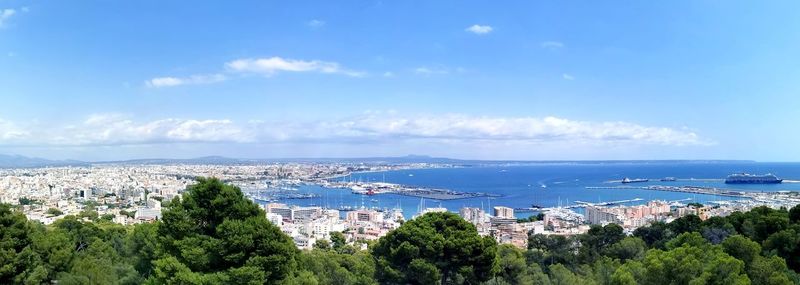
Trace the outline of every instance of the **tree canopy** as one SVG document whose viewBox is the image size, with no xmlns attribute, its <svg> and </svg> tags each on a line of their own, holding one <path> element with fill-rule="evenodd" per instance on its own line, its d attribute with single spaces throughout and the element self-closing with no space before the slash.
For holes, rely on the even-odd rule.
<svg viewBox="0 0 800 285">
<path fill-rule="evenodd" d="M 293 242 L 274 225 L 267 220 L 265 212 L 250 200 L 245 198 L 237 187 L 224 184 L 217 179 L 199 179 L 197 184 L 190 186 L 182 197 L 172 200 L 163 213 L 163 220 L 157 229 L 162 251 L 154 262 L 154 280 L 160 283 L 195 283 L 266 284 L 282 281 L 291 275 L 296 266 L 297 250 Z"/>
<path fill-rule="evenodd" d="M 475 282 L 485 281 L 491 278 L 497 270 L 498 263 L 496 254 L 497 246 L 493 238 L 479 236 L 475 227 L 454 213 L 429 213 L 409 221 L 379 240 L 372 252 L 376 262 L 377 278 L 380 282 L 388 284 L 432 284 L 438 281 L 442 284 L 448 284 L 464 280 Z"/>
</svg>

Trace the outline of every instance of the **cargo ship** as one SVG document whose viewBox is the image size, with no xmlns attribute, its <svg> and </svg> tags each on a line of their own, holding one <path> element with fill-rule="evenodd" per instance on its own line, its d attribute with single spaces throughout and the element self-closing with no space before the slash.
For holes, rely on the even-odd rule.
<svg viewBox="0 0 800 285">
<path fill-rule="evenodd" d="M 725 180 L 725 184 L 777 184 L 782 182 L 783 180 L 770 173 L 762 175 L 757 175 L 745 173 L 730 174 Z"/>
<path fill-rule="evenodd" d="M 645 179 L 639 178 L 631 179 L 626 177 L 620 182 L 623 183 L 631 183 L 648 182 L 649 180 L 650 179 Z"/>
</svg>

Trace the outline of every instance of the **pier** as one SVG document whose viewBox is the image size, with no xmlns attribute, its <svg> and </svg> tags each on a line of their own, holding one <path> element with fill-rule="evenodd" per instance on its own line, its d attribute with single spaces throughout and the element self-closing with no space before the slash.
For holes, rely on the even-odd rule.
<svg viewBox="0 0 800 285">
<path fill-rule="evenodd" d="M 576 201 L 574 202 L 578 205 L 589 206 L 606 206 L 611 205 L 622 204 L 632 202 L 644 201 L 643 200 L 642 198 L 635 198 L 633 199 L 615 201 L 603 202 L 595 203 L 580 201 Z"/>
<path fill-rule="evenodd" d="M 676 182 L 693 182 L 691 181 L 698 182 L 722 182 L 726 179 L 714 178 L 676 178 L 673 180 L 662 180 L 665 178 L 639 178 L 647 180 L 642 182 L 661 182 L 665 183 Z M 623 183 L 622 180 L 607 180 L 602 183 Z M 633 183 L 638 183 L 637 181 Z"/>
<path fill-rule="evenodd" d="M 423 187 L 381 182 L 328 182 L 321 184 L 317 184 L 323 187 L 328 188 L 350 189 L 353 194 L 370 195 L 391 194 L 428 199 L 441 200 L 451 200 L 488 197 L 499 197 L 502 195 L 496 194 L 473 192 L 463 192 L 446 189 Z"/>
<path fill-rule="evenodd" d="M 643 186 L 639 187 L 631 186 L 594 186 L 584 187 L 587 189 L 618 189 L 622 190 L 631 189 L 649 190 L 658 191 L 676 192 L 696 194 L 700 194 L 731 197 L 751 198 L 746 192 L 729 189 L 708 187 L 690 186 L 670 186 L 652 185 L 650 186 Z"/>
<path fill-rule="evenodd" d="M 640 186 L 639 187 L 633 186 L 588 186 L 584 188 L 587 189 L 645 189 L 648 187 Z"/>
<path fill-rule="evenodd" d="M 558 207 L 534 208 L 535 207 L 525 208 L 515 208 L 514 210 L 518 212 L 528 212 L 545 211 L 557 208 L 573 209 L 574 208 L 581 208 L 589 206 L 605 206 L 623 204 L 633 202 L 637 202 L 645 200 L 641 198 L 635 198 L 633 199 L 611 201 L 594 203 L 582 201 L 575 201 L 575 204 L 566 206 Z"/>
</svg>

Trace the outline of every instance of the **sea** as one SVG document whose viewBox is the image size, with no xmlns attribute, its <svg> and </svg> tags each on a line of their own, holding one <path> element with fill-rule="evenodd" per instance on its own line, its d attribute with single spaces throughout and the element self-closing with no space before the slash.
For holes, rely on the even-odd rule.
<svg viewBox="0 0 800 285">
<path fill-rule="evenodd" d="M 502 164 L 449 168 L 412 169 L 381 172 L 357 173 L 344 179 L 356 181 L 385 182 L 424 187 L 449 189 L 464 192 L 476 192 L 494 194 L 498 196 L 452 200 L 434 200 L 391 194 L 381 194 L 369 196 L 354 194 L 348 189 L 329 189 L 314 185 L 300 185 L 298 192 L 315 194 L 319 196 L 311 199 L 285 199 L 282 203 L 304 206 L 320 206 L 332 208 L 361 207 L 383 209 L 401 208 L 405 217 L 410 218 L 417 214 L 421 209 L 433 207 L 444 207 L 455 213 L 462 207 L 478 207 L 490 212 L 493 206 L 505 206 L 513 208 L 528 208 L 532 206 L 548 207 L 574 205 L 576 201 L 602 202 L 643 199 L 626 205 L 640 204 L 655 200 L 707 203 L 742 198 L 637 189 L 595 189 L 591 187 L 623 186 L 619 181 L 626 177 L 651 179 L 647 182 L 627 184 L 625 186 L 646 186 L 650 185 L 715 187 L 743 191 L 800 191 L 800 163 L 788 163 L 697 161 L 671 162 L 584 162 L 564 163 Z M 732 173 L 774 174 L 785 181 L 780 184 L 742 185 L 726 185 L 723 178 Z M 521 219 L 537 213 L 516 211 L 515 215 Z M 674 177 L 678 181 L 659 181 L 666 177 Z"/>
</svg>

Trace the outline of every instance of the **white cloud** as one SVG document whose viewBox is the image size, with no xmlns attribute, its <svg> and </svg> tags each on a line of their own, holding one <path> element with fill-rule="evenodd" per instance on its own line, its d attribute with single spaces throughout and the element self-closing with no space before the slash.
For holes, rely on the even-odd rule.
<svg viewBox="0 0 800 285">
<path fill-rule="evenodd" d="M 478 25 L 476 24 L 465 29 L 465 31 L 481 35 L 487 34 L 493 31 L 493 27 L 486 25 Z"/>
<path fill-rule="evenodd" d="M 315 60 L 307 61 L 302 60 L 286 59 L 279 57 L 272 57 L 268 58 L 250 58 L 233 60 L 224 64 L 226 72 L 232 73 L 251 74 L 259 74 L 268 77 L 280 72 L 313 72 L 333 74 L 341 74 L 353 77 L 363 77 L 367 75 L 367 72 L 356 71 L 344 68 L 335 62 L 331 62 Z M 146 86 L 155 88 L 164 87 L 171 87 L 183 85 L 188 85 L 207 84 L 220 82 L 228 80 L 228 77 L 220 73 L 215 74 L 195 75 L 187 77 L 182 77 L 166 76 L 153 78 L 145 81 Z"/>
<path fill-rule="evenodd" d="M 323 27 L 326 23 L 326 22 L 321 20 L 315 19 L 309 21 L 305 24 L 312 28 L 318 28 Z"/>
<path fill-rule="evenodd" d="M 562 78 L 566 80 L 573 80 L 575 79 L 572 75 L 565 73 L 563 75 L 562 73 Z"/>
<path fill-rule="evenodd" d="M 667 128 L 655 127 L 648 127 L 626 122 L 595 122 L 577 121 L 553 117 L 538 118 L 530 117 L 480 117 L 461 115 L 417 116 L 403 116 L 381 113 L 373 113 L 364 116 L 307 126 L 301 130 L 309 131 L 316 136 L 326 136 L 333 138 L 400 140 L 405 139 L 418 139 L 444 141 L 491 141 L 542 142 L 620 142 L 665 145 L 690 145 L 703 143 L 695 133 Z M 308 137 L 308 135 L 295 134 L 300 137 Z"/>
<path fill-rule="evenodd" d="M 227 119 L 190 119 L 170 118 L 147 121 L 137 121 L 125 116 L 112 114 L 94 115 L 76 124 L 37 126 L 24 126 L 0 119 L 0 145 L 59 146 L 122 145 L 186 143 L 315 143 L 319 144 L 340 143 L 398 143 L 411 142 L 434 143 L 438 145 L 471 143 L 483 145 L 500 144 L 543 144 L 562 145 L 566 144 L 587 145 L 658 145 L 667 146 L 708 145 L 712 143 L 702 139 L 694 132 L 684 129 L 644 126 L 628 122 L 602 122 L 580 121 L 554 117 L 493 117 L 458 115 L 405 116 L 390 112 L 371 112 L 361 116 L 321 121 L 257 121 L 237 122 Z"/>
<path fill-rule="evenodd" d="M 6 120 L 0 119 L 0 141 L 13 142 L 20 140 L 26 139 L 30 134 L 30 132 L 18 126 L 14 123 Z"/>
<path fill-rule="evenodd" d="M 441 67 L 429 67 L 423 66 L 413 69 L 414 73 L 422 75 L 446 74 L 450 73 L 449 72 L 448 69 Z"/>
<path fill-rule="evenodd" d="M 553 50 L 562 48 L 565 46 L 562 42 L 554 41 L 546 41 L 540 43 L 540 47 Z"/>
<path fill-rule="evenodd" d="M 269 57 L 271 58 L 244 59 L 240 59 L 229 62 L 225 64 L 227 70 L 231 72 L 248 73 L 254 73 L 267 76 L 271 76 L 279 72 L 313 72 L 337 74 L 341 74 L 354 77 L 361 77 L 367 75 L 363 72 L 355 71 L 343 68 L 337 62 L 329 62 L 316 60 L 306 61 L 302 60 L 286 59 L 279 57 Z"/>
<path fill-rule="evenodd" d="M 394 73 L 389 71 L 385 72 L 383 74 L 384 77 L 394 77 Z"/>
<path fill-rule="evenodd" d="M 171 87 L 183 85 L 210 84 L 224 81 L 228 78 L 221 74 L 211 74 L 209 75 L 194 75 L 187 77 L 183 78 L 175 77 L 159 77 L 151 79 L 145 82 L 146 86 L 151 87 L 157 88 L 164 87 Z"/>
<path fill-rule="evenodd" d="M 208 119 L 204 120 L 182 119 L 170 118 L 144 122 L 137 122 L 119 114 L 100 114 L 91 116 L 80 124 L 61 128 L 51 140 L 42 142 L 45 144 L 74 146 L 89 145 L 125 145 L 171 143 L 224 142 L 248 142 L 248 133 L 229 120 Z"/>
<path fill-rule="evenodd" d="M 0 28 L 4 27 L 8 20 L 18 12 L 14 9 L 0 9 Z"/>
</svg>

